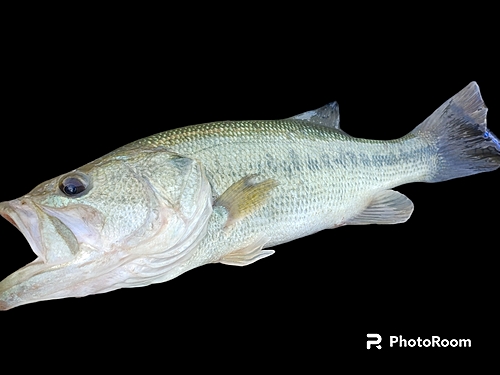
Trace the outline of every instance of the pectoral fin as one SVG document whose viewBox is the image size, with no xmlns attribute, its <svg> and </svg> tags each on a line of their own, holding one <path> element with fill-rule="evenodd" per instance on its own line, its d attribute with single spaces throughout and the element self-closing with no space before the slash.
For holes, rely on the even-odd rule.
<svg viewBox="0 0 500 375">
<path fill-rule="evenodd" d="M 378 193 L 374 196 L 369 206 L 362 212 L 353 218 L 349 219 L 346 223 L 348 225 L 386 224 L 393 224 L 402 223 L 408 220 L 412 213 L 414 207 L 412 202 L 404 195 L 398 192 L 391 190 L 386 190 Z"/>
<path fill-rule="evenodd" d="M 267 238 L 262 237 L 255 241 L 254 241 L 247 246 L 243 248 L 239 249 L 228 254 L 220 259 L 220 263 L 237 266 L 243 266 L 251 264 L 259 260 L 271 255 L 276 251 L 272 250 L 262 250 L 263 246 L 268 242 Z"/>
<path fill-rule="evenodd" d="M 248 175 L 236 182 L 232 185 L 216 200 L 215 205 L 224 207 L 228 212 L 228 220 L 224 227 L 228 227 L 236 221 L 240 220 L 261 207 L 262 207 L 269 195 L 270 191 L 278 185 L 277 181 L 273 179 L 269 179 L 259 182 L 256 181 L 258 175 Z"/>
</svg>

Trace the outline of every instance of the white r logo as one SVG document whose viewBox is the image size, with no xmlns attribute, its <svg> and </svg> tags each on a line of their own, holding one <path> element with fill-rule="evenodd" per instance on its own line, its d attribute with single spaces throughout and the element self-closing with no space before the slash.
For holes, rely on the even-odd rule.
<svg viewBox="0 0 500 375">
<path fill-rule="evenodd" d="M 382 337 L 378 334 L 367 334 L 367 337 L 370 338 L 374 338 L 377 340 L 367 340 L 367 349 L 370 349 L 371 345 L 376 345 L 377 349 L 381 349 L 381 345 L 377 345 L 382 341 Z"/>
</svg>

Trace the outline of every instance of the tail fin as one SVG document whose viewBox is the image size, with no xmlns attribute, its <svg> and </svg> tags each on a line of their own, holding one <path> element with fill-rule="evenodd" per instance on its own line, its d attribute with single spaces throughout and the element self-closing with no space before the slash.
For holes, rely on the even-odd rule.
<svg viewBox="0 0 500 375">
<path fill-rule="evenodd" d="M 472 82 L 442 105 L 422 123 L 412 131 L 412 134 L 425 139 L 430 143 L 436 145 L 438 156 L 438 163 L 436 172 L 427 181 L 432 183 L 494 170 L 500 167 L 500 141 L 486 126 L 486 118 L 487 108 L 482 99 L 479 88 L 476 82 Z"/>
</svg>

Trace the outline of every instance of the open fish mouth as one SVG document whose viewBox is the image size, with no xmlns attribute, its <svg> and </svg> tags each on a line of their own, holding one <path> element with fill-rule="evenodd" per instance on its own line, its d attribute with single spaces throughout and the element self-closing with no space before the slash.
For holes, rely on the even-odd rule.
<svg viewBox="0 0 500 375">
<path fill-rule="evenodd" d="M 6 310 L 16 306 L 30 302 L 31 297 L 43 294 L 43 284 L 42 279 L 44 273 L 49 273 L 60 264 L 67 262 L 74 258 L 78 250 L 78 243 L 68 227 L 56 218 L 50 216 L 35 204 L 19 199 L 0 203 L 0 215 L 12 224 L 23 234 L 37 258 L 33 261 L 0 281 L 0 310 Z"/>
<path fill-rule="evenodd" d="M 33 203 L 17 199 L 10 201 L 0 203 L 0 215 L 15 226 L 25 237 L 33 251 L 39 259 L 45 263 L 58 263 L 69 260 L 75 255 L 78 250 L 78 243 L 71 230 L 58 219 L 50 215 L 37 205 Z"/>
<path fill-rule="evenodd" d="M 43 260 L 45 261 L 44 253 L 45 253 L 40 240 L 40 232 L 38 226 L 38 219 L 33 209 L 26 204 L 22 204 L 18 199 L 13 201 L 0 203 L 0 215 L 16 227 L 24 236 L 30 245 L 34 253 Z"/>
</svg>

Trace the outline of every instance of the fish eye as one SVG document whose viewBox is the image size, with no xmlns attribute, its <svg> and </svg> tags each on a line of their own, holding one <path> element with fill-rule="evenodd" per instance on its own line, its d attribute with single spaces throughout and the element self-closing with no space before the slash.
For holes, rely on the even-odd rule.
<svg viewBox="0 0 500 375">
<path fill-rule="evenodd" d="M 88 180 L 82 176 L 78 175 L 68 176 L 63 179 L 59 184 L 59 188 L 66 196 L 73 197 L 82 195 L 86 190 L 88 186 Z"/>
</svg>

